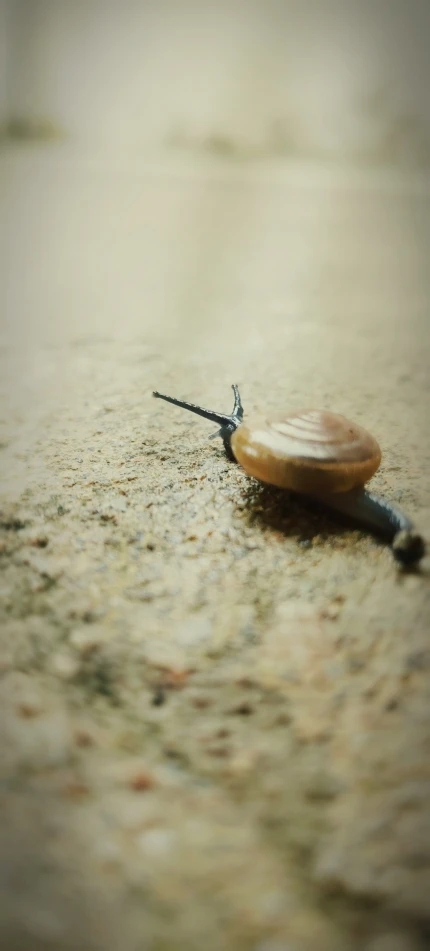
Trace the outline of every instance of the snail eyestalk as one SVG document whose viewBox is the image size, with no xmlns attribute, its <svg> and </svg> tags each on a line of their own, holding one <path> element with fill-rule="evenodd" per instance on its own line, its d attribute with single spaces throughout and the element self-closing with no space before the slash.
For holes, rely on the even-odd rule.
<svg viewBox="0 0 430 951">
<path fill-rule="evenodd" d="M 227 455 L 231 460 L 235 461 L 231 448 L 230 441 L 233 433 L 241 423 L 243 418 L 243 409 L 239 392 L 237 385 L 232 385 L 234 396 L 234 406 L 231 414 L 224 414 L 209 410 L 186 401 L 177 399 L 160 393 L 157 391 L 152 392 L 153 397 L 161 399 L 181 408 L 188 410 L 202 417 L 218 424 L 220 428 L 208 438 L 215 438 L 219 436 L 223 441 L 225 450 Z"/>
<path fill-rule="evenodd" d="M 416 532 L 412 522 L 398 507 L 366 489 L 366 488 L 351 491 L 318 496 L 319 500 L 329 507 L 346 515 L 358 522 L 367 525 L 390 542 L 394 558 L 403 566 L 409 566 L 417 563 L 425 555 L 425 546 L 423 538 Z"/>
</svg>

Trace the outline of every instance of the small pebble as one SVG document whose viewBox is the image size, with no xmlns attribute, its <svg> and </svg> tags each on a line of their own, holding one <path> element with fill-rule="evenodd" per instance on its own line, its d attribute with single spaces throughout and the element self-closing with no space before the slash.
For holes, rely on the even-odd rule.
<svg viewBox="0 0 430 951">
<path fill-rule="evenodd" d="M 89 655 L 99 648 L 102 641 L 102 638 L 98 629 L 95 625 L 90 625 L 88 628 L 87 626 L 75 629 L 70 635 L 69 641 L 72 647 L 73 647 L 84 657 Z"/>
<path fill-rule="evenodd" d="M 153 706 L 162 706 L 166 701 L 166 694 L 164 689 L 160 685 L 155 691 L 152 698 L 151 702 Z"/>
<path fill-rule="evenodd" d="M 340 605 L 337 603 L 330 603 L 323 608 L 320 613 L 320 616 L 322 619 L 333 620 L 337 619 L 340 613 Z"/>
<path fill-rule="evenodd" d="M 92 735 L 88 731 L 84 730 L 77 730 L 75 733 L 74 738 L 76 745 L 82 748 L 87 748 L 93 746 L 95 741 Z"/>
<path fill-rule="evenodd" d="M 149 774 L 141 772 L 132 778 L 130 782 L 130 788 L 135 792 L 144 792 L 153 788 L 154 782 L 152 778 Z"/>
<path fill-rule="evenodd" d="M 254 711 L 253 707 L 249 703 L 243 702 L 238 705 L 231 710 L 231 713 L 243 716 L 247 716 L 251 715 Z"/>
<path fill-rule="evenodd" d="M 193 706 L 197 709 L 205 709 L 212 705 L 213 701 L 211 698 L 203 696 L 195 696 L 191 701 Z"/>
</svg>

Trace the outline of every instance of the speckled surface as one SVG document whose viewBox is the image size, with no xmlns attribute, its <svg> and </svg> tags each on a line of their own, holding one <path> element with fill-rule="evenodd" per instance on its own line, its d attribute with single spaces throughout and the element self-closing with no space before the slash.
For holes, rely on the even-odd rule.
<svg viewBox="0 0 430 951">
<path fill-rule="evenodd" d="M 430 195 L 428 183 L 376 173 L 220 165 L 142 167 L 40 150 L 3 153 L 0 201 L 6 248 L 2 260 L 2 393 L 1 860 L 6 883 L 2 891 L 3 946 L 11 951 L 81 948 L 138 951 L 421 951 L 430 945 L 429 560 L 419 573 L 400 574 L 382 543 L 277 490 L 262 488 L 225 459 L 220 443 L 209 441 L 210 424 L 150 398 L 153 387 L 228 412 L 232 382 L 240 383 L 245 412 L 318 406 L 343 413 L 372 430 L 383 448 L 383 465 L 371 484 L 406 509 L 430 538 L 428 406 Z"/>
</svg>

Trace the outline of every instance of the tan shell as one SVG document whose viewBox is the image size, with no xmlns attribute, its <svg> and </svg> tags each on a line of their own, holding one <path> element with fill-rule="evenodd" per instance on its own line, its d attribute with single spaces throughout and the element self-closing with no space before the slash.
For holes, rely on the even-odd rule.
<svg viewBox="0 0 430 951">
<path fill-rule="evenodd" d="M 365 484 L 379 467 L 381 456 L 380 447 L 374 438 L 363 428 L 340 415 L 318 410 L 304 410 L 297 413 L 276 417 L 270 420 L 261 417 L 252 419 L 241 424 L 231 436 L 231 447 L 235 457 L 248 474 L 270 484 L 308 494 L 340 493 Z"/>
</svg>

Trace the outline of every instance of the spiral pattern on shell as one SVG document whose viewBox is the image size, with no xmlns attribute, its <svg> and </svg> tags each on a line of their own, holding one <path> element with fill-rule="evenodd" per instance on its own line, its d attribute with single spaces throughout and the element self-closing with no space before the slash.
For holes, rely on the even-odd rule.
<svg viewBox="0 0 430 951">
<path fill-rule="evenodd" d="M 241 424 L 232 435 L 231 447 L 235 457 L 248 474 L 270 484 L 313 495 L 342 492 L 364 485 L 378 468 L 381 458 L 380 447 L 374 438 L 362 427 L 351 422 L 341 415 L 323 411 L 308 409 L 293 414 L 276 417 L 270 420 L 263 418 L 254 418 Z"/>
</svg>

